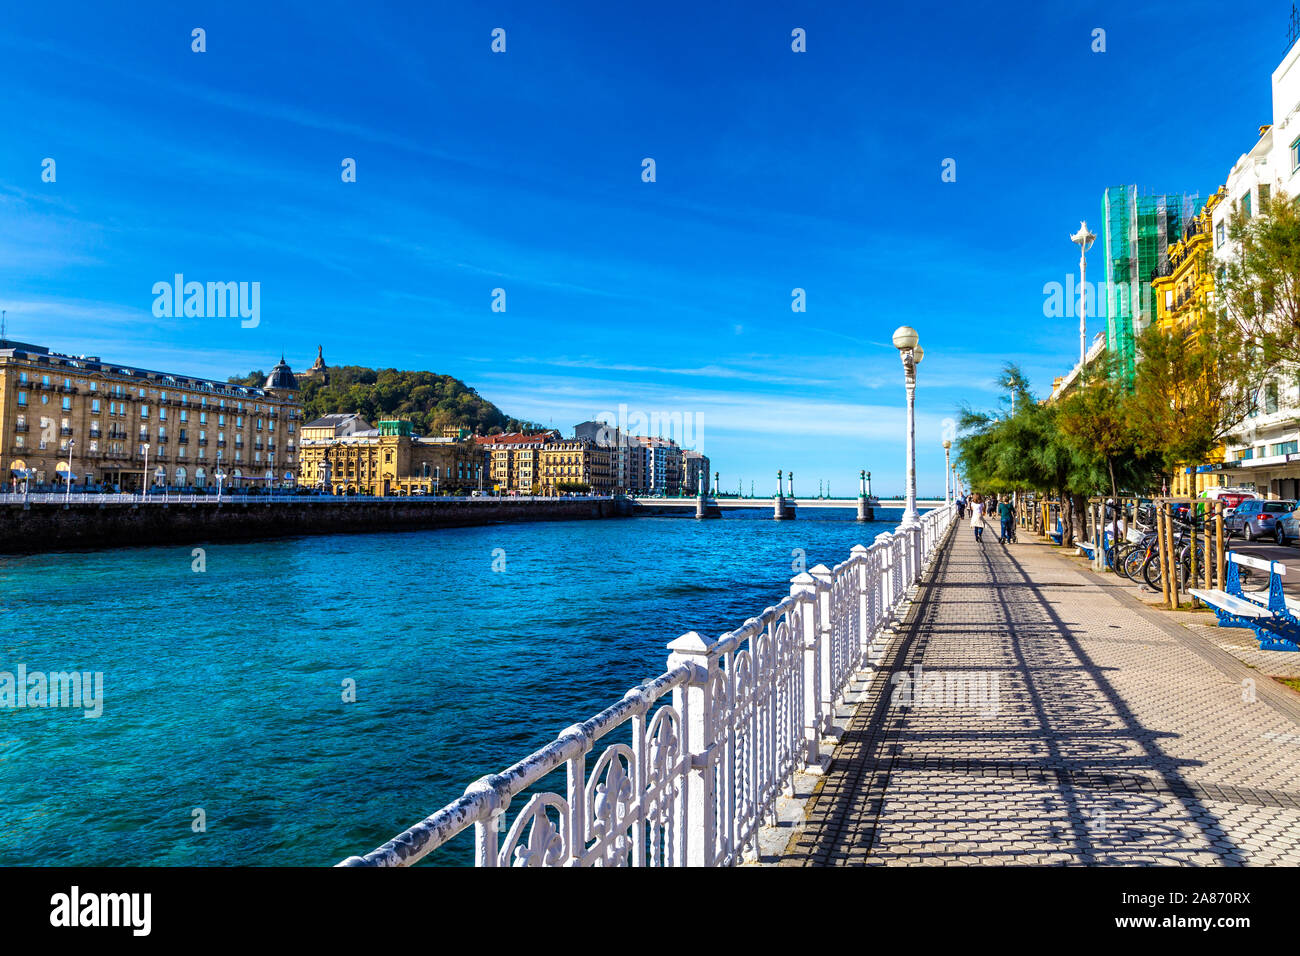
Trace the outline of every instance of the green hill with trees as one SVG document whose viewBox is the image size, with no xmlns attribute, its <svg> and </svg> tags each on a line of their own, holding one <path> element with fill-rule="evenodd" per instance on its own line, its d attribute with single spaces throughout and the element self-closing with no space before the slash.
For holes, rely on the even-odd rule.
<svg viewBox="0 0 1300 956">
<path fill-rule="evenodd" d="M 496 434 L 505 431 L 524 431 L 541 430 L 539 426 L 510 417 L 459 379 L 426 371 L 408 371 L 393 369 L 375 369 L 357 366 L 330 366 L 328 385 L 316 379 L 300 379 L 300 397 L 307 421 L 335 412 L 358 413 L 373 424 L 382 419 L 409 419 L 417 434 L 436 436 L 447 426 L 462 426 L 482 434 Z M 267 374 L 259 370 L 228 379 L 232 384 L 262 385 Z"/>
</svg>

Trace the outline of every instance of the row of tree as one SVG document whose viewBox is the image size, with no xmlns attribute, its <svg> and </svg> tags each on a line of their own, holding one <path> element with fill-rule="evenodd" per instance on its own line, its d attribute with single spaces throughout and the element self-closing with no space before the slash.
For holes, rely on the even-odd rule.
<svg viewBox="0 0 1300 956">
<path fill-rule="evenodd" d="M 961 409 L 956 457 L 970 489 L 994 492 L 1031 491 L 1065 500 L 1073 534 L 1082 535 L 1082 516 L 1088 495 L 1151 495 L 1176 469 L 1205 462 L 1238 432 L 1282 374 L 1294 382 L 1300 350 L 1300 210 L 1293 201 L 1279 195 L 1250 220 L 1239 213 L 1231 221 L 1232 253 L 1213 261 L 1207 248 L 1201 270 L 1215 277 L 1214 291 L 1187 321 L 1166 330 L 1154 324 L 1139 334 L 1137 368 L 1131 383 L 1122 378 L 1112 355 L 1081 370 L 1082 380 L 1055 402 L 1039 402 L 1017 365 L 1004 365 L 999 384 L 1008 395 L 996 412 Z"/>
</svg>

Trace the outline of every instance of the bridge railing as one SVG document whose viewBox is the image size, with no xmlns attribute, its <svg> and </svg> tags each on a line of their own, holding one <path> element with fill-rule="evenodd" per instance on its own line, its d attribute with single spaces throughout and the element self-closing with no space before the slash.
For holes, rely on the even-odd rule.
<svg viewBox="0 0 1300 956">
<path fill-rule="evenodd" d="M 870 547 L 857 546 L 834 568 L 818 565 L 792 579 L 789 596 L 711 642 L 690 631 L 670 643 L 666 672 L 629 690 L 618 702 L 507 769 L 474 782 L 463 795 L 370 853 L 345 859 L 340 866 L 407 866 L 473 827 L 477 866 L 730 866 L 757 854 L 759 828 L 774 823 L 778 796 L 790 792 L 797 772 L 821 772 L 828 758 L 823 741 L 853 676 L 880 659 L 890 622 L 952 521 L 953 507 L 944 506 L 921 515 L 919 526 L 879 535 Z M 565 771 L 564 793 L 535 792 L 511 815 L 513 802 L 548 774 Z M 617 730 L 627 740 L 598 745 Z"/>
</svg>

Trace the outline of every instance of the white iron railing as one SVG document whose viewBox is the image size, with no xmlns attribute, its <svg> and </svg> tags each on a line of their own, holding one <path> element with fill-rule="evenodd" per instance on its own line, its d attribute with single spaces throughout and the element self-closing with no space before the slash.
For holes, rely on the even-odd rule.
<svg viewBox="0 0 1300 956">
<path fill-rule="evenodd" d="M 822 772 L 828 759 L 823 741 L 853 675 L 875 664 L 884 652 L 887 627 L 910 586 L 917 582 L 953 517 L 951 504 L 922 514 L 919 526 L 879 535 L 871 547 L 855 546 L 846 560 L 830 569 L 821 564 L 793 578 L 788 597 L 711 643 L 692 631 L 673 641 L 665 673 L 626 692 L 623 699 L 502 772 L 477 780 L 456 800 L 364 857 L 348 857 L 340 866 L 403 866 L 415 863 L 472 825 L 477 866 L 730 866 L 756 854 L 760 826 L 774 823 L 777 797 L 790 792 L 796 772 Z M 536 793 L 508 820 L 511 801 L 560 767 L 567 771 L 566 794 Z M 630 743 L 612 742 L 597 754 L 597 742 L 629 723 Z"/>
</svg>

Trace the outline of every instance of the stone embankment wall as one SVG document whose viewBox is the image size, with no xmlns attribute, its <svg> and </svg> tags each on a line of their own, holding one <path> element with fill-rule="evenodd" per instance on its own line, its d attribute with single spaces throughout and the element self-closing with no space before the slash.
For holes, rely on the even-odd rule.
<svg viewBox="0 0 1300 956">
<path fill-rule="evenodd" d="M 76 549 L 218 541 L 357 532 L 398 531 L 533 521 L 597 519 L 627 513 L 624 503 L 613 500 L 565 500 L 518 502 L 507 498 L 467 502 L 395 498 L 345 503 L 304 501 L 252 503 L 146 504 L 113 503 L 8 505 L 0 506 L 0 553 L 30 553 Z"/>
</svg>

